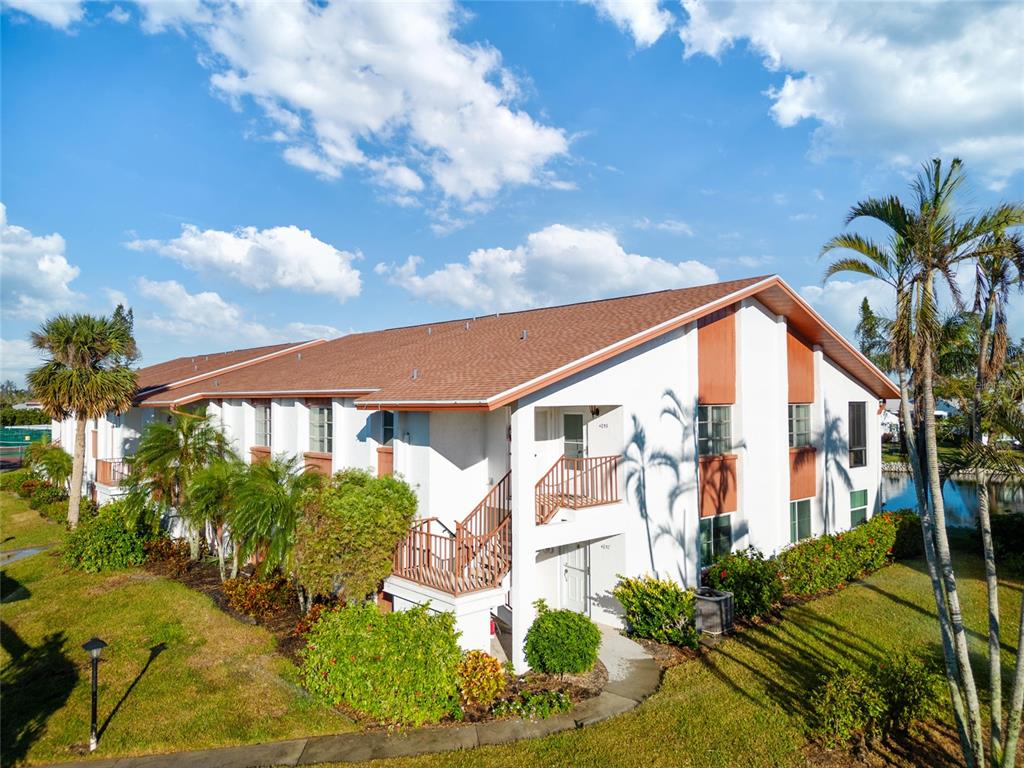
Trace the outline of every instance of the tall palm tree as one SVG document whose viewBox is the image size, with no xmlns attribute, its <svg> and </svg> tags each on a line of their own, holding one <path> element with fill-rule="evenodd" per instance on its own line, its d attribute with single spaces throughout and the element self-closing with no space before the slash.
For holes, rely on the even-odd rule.
<svg viewBox="0 0 1024 768">
<path fill-rule="evenodd" d="M 175 411 L 146 425 L 131 464 L 131 477 L 147 489 L 151 497 L 174 509 L 177 514 L 187 521 L 190 517 L 188 490 L 195 474 L 214 460 L 227 458 L 233 455 L 223 432 L 204 414 L 197 411 Z M 199 555 L 201 526 L 189 524 L 189 539 L 192 558 L 197 560 Z"/>
<path fill-rule="evenodd" d="M 67 524 L 72 528 L 78 525 L 84 473 L 86 424 L 88 419 L 97 418 L 109 412 L 123 413 L 129 409 L 137 388 L 136 372 L 129 365 L 137 356 L 137 348 L 129 326 L 120 319 L 77 314 L 56 316 L 46 321 L 31 337 L 32 345 L 46 354 L 46 361 L 28 374 L 28 382 L 34 398 L 40 402 L 47 415 L 56 420 L 74 417 L 76 427 Z"/>
<path fill-rule="evenodd" d="M 191 478 L 186 492 L 190 503 L 186 506 L 189 524 L 194 528 L 201 528 L 211 524 L 216 534 L 219 571 L 222 582 L 226 577 L 225 553 L 227 544 L 227 526 L 235 492 L 246 476 L 246 464 L 234 457 L 217 458 L 197 471 Z M 237 575 L 238 557 L 233 560 L 232 579 Z"/>
</svg>

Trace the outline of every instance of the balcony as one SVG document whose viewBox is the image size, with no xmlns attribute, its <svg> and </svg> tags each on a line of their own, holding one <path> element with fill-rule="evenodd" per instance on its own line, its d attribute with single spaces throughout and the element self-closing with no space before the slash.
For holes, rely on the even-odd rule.
<svg viewBox="0 0 1024 768">
<path fill-rule="evenodd" d="M 559 509 L 578 509 L 616 503 L 620 501 L 618 474 L 619 455 L 580 458 L 560 457 L 535 486 L 536 522 L 539 526 L 550 521 Z"/>
<path fill-rule="evenodd" d="M 110 487 L 117 487 L 121 485 L 128 479 L 130 471 L 130 466 L 126 459 L 96 459 L 95 475 L 97 483 Z"/>
</svg>

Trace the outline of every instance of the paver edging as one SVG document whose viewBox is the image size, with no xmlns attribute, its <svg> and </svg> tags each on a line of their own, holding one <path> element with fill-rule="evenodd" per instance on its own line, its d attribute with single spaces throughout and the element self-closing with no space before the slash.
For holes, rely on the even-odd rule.
<svg viewBox="0 0 1024 768">
<path fill-rule="evenodd" d="M 328 762 L 360 762 L 377 759 L 410 756 L 475 748 L 479 746 L 496 746 L 582 728 L 630 711 L 658 689 L 661 678 L 661 667 L 653 658 L 633 662 L 642 686 L 631 695 L 604 690 L 597 696 L 581 702 L 568 712 L 537 720 L 509 719 L 445 727 L 427 726 L 394 732 L 378 731 L 315 736 L 261 744 L 242 745 L 203 750 L 52 764 L 43 768 L 260 768 L 264 766 L 302 766 Z"/>
</svg>

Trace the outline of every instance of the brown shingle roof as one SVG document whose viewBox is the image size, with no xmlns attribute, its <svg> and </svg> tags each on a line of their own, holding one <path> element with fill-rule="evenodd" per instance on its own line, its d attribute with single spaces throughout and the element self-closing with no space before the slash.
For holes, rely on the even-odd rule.
<svg viewBox="0 0 1024 768">
<path fill-rule="evenodd" d="M 494 408 L 526 392 L 524 388 L 540 386 L 656 335 L 781 281 L 776 277 L 755 277 L 696 287 L 673 290 L 350 335 L 180 387 L 171 392 L 142 397 L 143 406 L 182 404 L 209 397 L 292 395 L 310 396 L 351 393 L 367 406 L 460 405 Z"/>
</svg>

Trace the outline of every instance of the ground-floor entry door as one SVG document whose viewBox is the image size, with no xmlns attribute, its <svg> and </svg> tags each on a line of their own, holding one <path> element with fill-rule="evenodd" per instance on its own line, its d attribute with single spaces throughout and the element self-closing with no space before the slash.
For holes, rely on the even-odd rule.
<svg viewBox="0 0 1024 768">
<path fill-rule="evenodd" d="M 589 614 L 588 595 L 589 567 L 588 546 L 584 545 L 569 545 L 561 548 L 562 579 L 561 590 L 561 598 L 562 608 L 585 614 Z"/>
</svg>

